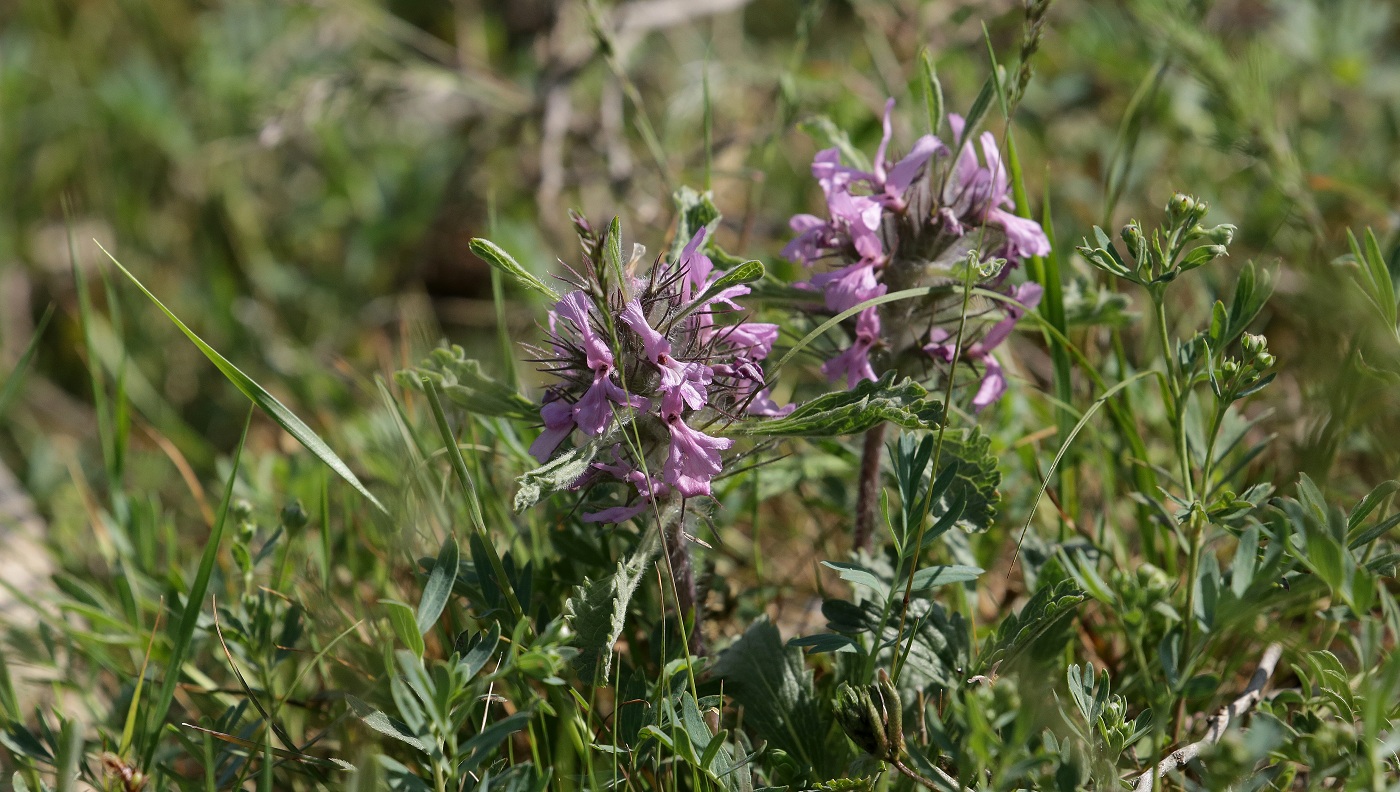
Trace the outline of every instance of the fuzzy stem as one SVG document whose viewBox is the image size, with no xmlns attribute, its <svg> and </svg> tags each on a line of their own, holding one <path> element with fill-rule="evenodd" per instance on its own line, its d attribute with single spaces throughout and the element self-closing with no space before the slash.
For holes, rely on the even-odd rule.
<svg viewBox="0 0 1400 792">
<path fill-rule="evenodd" d="M 857 550 L 870 550 L 877 519 L 881 456 L 884 450 L 884 440 L 887 426 L 882 423 L 867 431 L 865 436 L 859 478 L 855 513 L 854 546 Z"/>
<path fill-rule="evenodd" d="M 691 621 L 688 648 L 692 655 L 702 656 L 708 653 L 702 633 L 701 612 L 697 602 L 697 589 L 692 558 L 688 541 L 682 529 L 683 520 L 674 520 L 666 527 L 666 547 L 670 572 L 674 584 L 679 618 L 684 622 L 688 617 Z"/>
</svg>

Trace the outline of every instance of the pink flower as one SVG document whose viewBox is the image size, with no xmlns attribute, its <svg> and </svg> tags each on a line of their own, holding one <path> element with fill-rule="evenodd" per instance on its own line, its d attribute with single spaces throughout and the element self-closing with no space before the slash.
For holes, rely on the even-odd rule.
<svg viewBox="0 0 1400 792">
<path fill-rule="evenodd" d="M 751 414 L 767 417 L 783 417 L 793 412 L 796 408 L 797 404 L 790 404 L 779 407 L 771 397 L 769 389 L 765 388 L 755 393 L 746 411 Z"/>
<path fill-rule="evenodd" d="M 869 361 L 869 354 L 879 339 L 881 327 L 878 312 L 872 307 L 857 314 L 856 337 L 853 345 L 822 365 L 822 372 L 833 382 L 846 378 L 848 388 L 854 388 L 862 379 L 877 380 Z"/>
<path fill-rule="evenodd" d="M 678 397 L 693 409 L 699 409 L 707 403 L 707 386 L 712 377 L 703 364 L 681 361 L 671 356 L 671 343 L 661 333 L 649 325 L 638 300 L 629 301 L 619 318 L 642 339 L 645 356 L 661 373 L 660 389 L 663 396 L 663 405 L 668 397 Z"/>
<path fill-rule="evenodd" d="M 814 275 L 811 280 L 814 286 L 823 289 L 827 308 L 838 313 L 849 309 L 869 299 L 885 294 L 888 287 L 878 281 L 875 267 L 865 262 L 861 261 L 841 269 Z"/>
<path fill-rule="evenodd" d="M 730 448 L 733 443 L 732 439 L 711 437 L 691 428 L 676 414 L 662 415 L 671 434 L 670 448 L 663 470 L 663 480 L 684 497 L 693 497 L 711 494 L 710 484 L 713 477 L 721 472 L 721 459 L 718 452 Z"/>
<path fill-rule="evenodd" d="M 1010 296 L 1017 302 L 1006 307 L 1007 315 L 992 326 L 982 338 L 962 349 L 961 356 L 964 360 L 983 364 L 983 378 L 971 403 L 974 411 L 979 411 L 998 400 L 1004 393 L 1007 387 L 1002 366 L 992 351 L 1005 341 L 1012 331 L 1016 323 L 1026 312 L 1038 305 L 1043 293 L 1042 287 L 1034 283 L 1025 283 L 1013 288 Z M 932 356 L 951 363 L 957 353 L 955 339 L 944 328 L 934 328 L 930 334 L 930 343 L 923 349 Z"/>
<path fill-rule="evenodd" d="M 541 413 L 545 429 L 530 446 L 529 453 L 543 464 L 558 446 L 574 430 L 573 406 L 555 394 L 555 398 L 542 406 Z"/>
<path fill-rule="evenodd" d="M 886 104 L 882 123 L 883 133 L 873 164 L 874 172 L 865 172 L 848 169 L 849 178 L 866 181 L 874 192 L 873 199 L 891 211 L 903 212 L 906 206 L 904 195 L 928 162 L 935 154 L 947 151 L 940 140 L 930 134 L 920 137 L 907 155 L 891 167 L 886 160 L 886 153 L 892 134 L 891 114 L 896 101 L 891 97 Z"/>
<path fill-rule="evenodd" d="M 745 322 L 738 324 L 709 328 L 705 335 L 707 340 L 712 339 L 724 344 L 730 349 L 741 354 L 745 357 L 756 361 L 765 359 L 769 353 L 779 334 L 779 328 L 776 324 L 766 323 Z"/>
</svg>

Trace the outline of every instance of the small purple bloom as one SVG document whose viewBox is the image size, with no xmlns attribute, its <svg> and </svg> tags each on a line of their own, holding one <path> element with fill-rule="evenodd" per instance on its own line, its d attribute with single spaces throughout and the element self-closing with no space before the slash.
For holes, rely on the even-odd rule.
<svg viewBox="0 0 1400 792">
<path fill-rule="evenodd" d="M 713 477 L 721 472 L 721 460 L 718 452 L 730 448 L 734 442 L 730 439 L 712 437 L 690 427 L 676 413 L 663 416 L 671 435 L 670 447 L 663 471 L 664 481 L 685 497 L 694 497 L 711 494 L 710 482 Z"/>
<path fill-rule="evenodd" d="M 827 308 L 838 313 L 849 309 L 874 297 L 886 294 L 887 286 L 877 280 L 876 267 L 862 261 L 837 270 L 816 274 L 810 279 L 813 285 L 824 290 L 825 301 Z"/>
<path fill-rule="evenodd" d="M 790 404 L 780 407 L 771 397 L 769 389 L 765 388 L 755 393 L 746 411 L 751 414 L 767 417 L 783 417 L 792 413 L 796 408 L 797 404 Z"/>
<path fill-rule="evenodd" d="M 853 345 L 822 365 L 822 372 L 833 382 L 846 378 L 848 388 L 854 388 L 861 380 L 877 380 L 869 361 L 869 353 L 880 338 L 881 325 L 878 313 L 873 307 L 858 313 L 856 328 L 856 338 Z"/>
<path fill-rule="evenodd" d="M 745 322 L 739 324 L 708 328 L 705 334 L 706 338 L 717 340 L 736 352 L 742 353 L 744 357 L 757 361 L 766 358 L 779 334 L 779 328 L 776 324 L 766 323 Z"/>
<path fill-rule="evenodd" d="M 546 461 L 558 446 L 574 430 L 573 406 L 561 398 L 557 394 L 553 394 L 554 398 L 542 405 L 541 414 L 545 429 L 530 446 L 529 453 L 542 463 Z"/>
<path fill-rule="evenodd" d="M 1004 393 L 1007 387 L 1001 364 L 993 353 L 994 349 L 1003 343 L 1013 330 L 1016 323 L 1026 312 L 1038 305 L 1044 291 L 1039 284 L 1028 282 L 1013 288 L 1010 296 L 1019 304 L 1010 304 L 1006 306 L 1007 315 L 992 326 L 981 339 L 965 347 L 961 352 L 962 359 L 983 364 L 984 372 L 980 386 L 971 403 L 974 411 L 979 411 L 998 400 Z M 950 332 L 942 328 L 934 328 L 930 334 L 930 343 L 923 348 L 929 354 L 946 362 L 952 363 L 957 352 L 955 340 Z"/>
</svg>

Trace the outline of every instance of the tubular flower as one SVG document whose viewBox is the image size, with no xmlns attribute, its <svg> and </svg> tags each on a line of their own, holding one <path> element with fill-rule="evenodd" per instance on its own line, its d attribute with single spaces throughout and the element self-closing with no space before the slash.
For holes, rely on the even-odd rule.
<svg viewBox="0 0 1400 792">
<path fill-rule="evenodd" d="M 954 114 L 947 118 L 957 152 L 932 135 L 922 135 L 898 162 L 890 157 L 892 98 L 884 108 L 882 138 L 869 171 L 843 164 L 838 148 L 823 150 L 815 156 L 811 170 L 826 199 L 827 219 L 807 214 L 794 215 L 789 224 L 798 235 L 784 248 L 781 255 L 810 267 L 825 266 L 810 277 L 810 287 L 822 293 L 825 311 L 841 313 L 888 292 L 923 286 L 946 286 L 951 297 L 960 279 L 955 268 L 972 256 L 980 265 L 1003 259 L 1013 267 L 1026 257 L 1049 253 L 1049 242 L 1039 224 L 1015 215 L 1009 178 L 993 135 L 984 131 L 975 142 L 964 140 L 965 120 Z M 877 367 L 895 364 L 895 356 L 919 351 L 925 333 L 930 342 L 921 349 L 936 360 L 951 363 L 952 345 L 944 325 L 957 314 L 948 307 L 962 302 L 958 299 L 889 304 L 860 311 L 847 325 L 850 341 L 821 367 L 827 378 L 854 386 L 863 379 L 877 379 Z M 976 321 L 969 328 L 986 334 L 978 343 L 964 342 L 963 359 L 983 364 L 986 374 L 972 404 L 978 410 L 995 401 L 1006 390 L 999 363 L 989 352 L 1008 336 L 1021 311 L 1009 310 L 989 327 Z M 972 285 L 997 289 L 1007 272 L 998 266 L 979 266 L 985 272 Z M 1038 300 L 1038 286 L 1034 297 L 1014 295 L 1022 302 Z"/>
<path fill-rule="evenodd" d="M 584 221 L 576 219 L 586 258 L 581 272 L 573 272 L 572 289 L 549 312 L 548 343 L 537 359 L 559 381 L 546 392 L 540 411 L 544 429 L 529 450 L 543 463 L 574 433 L 605 443 L 616 437 L 607 461 L 595 461 L 573 487 L 610 479 L 626 484 L 632 493 L 628 503 L 583 515 L 590 522 L 620 522 L 647 512 L 658 498 L 676 495 L 687 498 L 711 494 L 711 482 L 724 468 L 721 453 L 733 447 L 730 439 L 706 434 L 700 427 L 721 417 L 734 414 L 783 415 L 793 409 L 776 405 L 764 388 L 762 365 L 779 333 L 776 324 L 723 320 L 740 309 L 735 300 L 749 293 L 748 286 L 736 285 L 708 293 L 722 275 L 703 251 L 705 229 L 694 234 L 675 262 L 658 261 L 646 277 L 598 270 L 607 241 Z"/>
</svg>

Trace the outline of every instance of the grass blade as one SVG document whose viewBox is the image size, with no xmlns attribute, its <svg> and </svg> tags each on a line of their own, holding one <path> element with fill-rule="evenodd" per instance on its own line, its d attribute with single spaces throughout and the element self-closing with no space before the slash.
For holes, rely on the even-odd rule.
<svg viewBox="0 0 1400 792">
<path fill-rule="evenodd" d="M 0 390 L 0 418 L 2 418 L 11 404 L 18 395 L 21 384 L 31 361 L 36 352 L 40 340 L 54 312 L 54 307 L 52 302 L 42 316 L 26 348 L 9 374 Z"/>
<path fill-rule="evenodd" d="M 188 651 L 212 574 L 233 497 L 233 491 L 252 416 L 250 409 L 233 459 L 220 510 L 212 532 L 206 543 L 195 578 L 185 602 L 176 630 L 163 684 L 153 706 L 152 715 L 145 721 L 149 729 L 141 756 L 140 766 L 143 772 L 149 774 L 161 731 L 173 699 L 175 688 L 181 676 L 181 667 Z"/>
<path fill-rule="evenodd" d="M 384 506 L 374 497 L 349 468 L 319 436 L 279 401 L 205 342 L 189 328 L 109 252 L 102 248 L 112 263 L 165 314 L 235 386 L 313 454 L 338 474 L 382 512 L 388 514 Z"/>
</svg>

